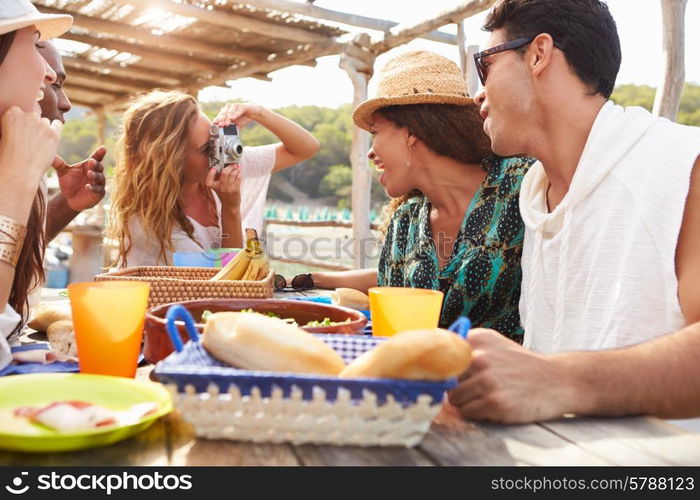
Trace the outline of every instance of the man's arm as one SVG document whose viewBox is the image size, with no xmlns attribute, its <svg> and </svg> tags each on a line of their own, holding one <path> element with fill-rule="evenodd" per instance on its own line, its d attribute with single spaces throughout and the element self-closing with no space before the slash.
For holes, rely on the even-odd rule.
<svg viewBox="0 0 700 500">
<path fill-rule="evenodd" d="M 695 323 L 675 333 L 628 348 L 594 353 L 572 353 L 554 356 L 555 360 L 571 373 L 572 381 L 578 389 L 573 392 L 579 396 L 571 402 L 569 411 L 580 414 L 613 416 L 636 414 L 645 414 L 668 418 L 700 417 L 700 323 Z"/>
<path fill-rule="evenodd" d="M 74 219 L 81 211 L 95 206 L 105 195 L 105 182 L 104 169 L 102 163 L 107 150 L 104 146 L 100 146 L 89 158 L 75 165 L 68 165 L 61 157 L 56 157 L 52 166 L 56 171 L 59 179 L 60 193 L 48 202 L 46 230 L 48 242 L 58 235 L 68 223 Z"/>
<path fill-rule="evenodd" d="M 469 341 L 473 348 L 473 365 L 461 376 L 458 387 L 449 392 L 449 402 L 459 408 L 464 418 L 509 423 L 524 423 L 556 419 L 567 413 L 583 415 L 613 416 L 646 414 L 669 418 L 700 417 L 700 322 L 672 334 L 631 347 L 606 351 L 565 353 L 553 355 L 543 355 L 532 352 L 492 330 L 476 329 L 469 332 Z"/>
<path fill-rule="evenodd" d="M 680 233 L 676 253 L 676 272 L 678 279 L 678 294 L 682 311 L 688 324 L 700 321 L 700 275 L 700 155 L 696 160 L 693 170 Z"/>
<path fill-rule="evenodd" d="M 68 205 L 63 195 L 59 193 L 50 200 L 48 204 L 46 226 L 47 242 L 52 240 L 81 212 L 71 209 Z"/>
<path fill-rule="evenodd" d="M 328 289 L 341 288 L 352 288 L 367 293 L 369 288 L 377 286 L 377 268 L 365 269 L 342 271 L 323 271 L 319 272 L 315 271 L 311 273 L 316 288 Z"/>
</svg>

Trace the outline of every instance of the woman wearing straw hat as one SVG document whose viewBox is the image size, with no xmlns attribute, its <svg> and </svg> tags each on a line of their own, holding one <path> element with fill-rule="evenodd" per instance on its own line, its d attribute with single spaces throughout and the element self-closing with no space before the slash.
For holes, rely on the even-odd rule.
<svg viewBox="0 0 700 500">
<path fill-rule="evenodd" d="M 521 276 L 520 263 L 524 228 L 517 208 L 521 180 L 533 160 L 520 158 L 496 158 L 491 151 L 477 107 L 469 96 L 460 70 L 452 61 L 431 52 L 413 51 L 401 55 L 388 62 L 381 74 L 376 97 L 361 104 L 353 113 L 354 124 L 372 133 L 374 144 L 367 155 L 382 173 L 379 181 L 392 199 L 388 224 L 378 269 L 335 273 L 313 273 L 311 277 L 316 286 L 325 288 L 348 287 L 366 290 L 371 285 L 441 289 L 445 294 L 440 326 L 446 327 L 460 315 L 468 315 L 474 325 L 499 325 L 499 331 L 519 339 L 522 334 L 518 312 Z"/>
<path fill-rule="evenodd" d="M 0 370 L 12 360 L 7 338 L 22 328 L 22 318 L 26 313 L 28 291 L 39 282 L 42 272 L 43 240 L 43 202 L 38 196 L 40 182 L 47 168 L 54 160 L 59 142 L 61 123 L 40 118 L 39 100 L 43 99 L 43 90 L 57 78 L 35 47 L 38 41 L 62 35 L 72 24 L 71 16 L 42 14 L 27 0 L 3 0 L 0 6 Z"/>
</svg>

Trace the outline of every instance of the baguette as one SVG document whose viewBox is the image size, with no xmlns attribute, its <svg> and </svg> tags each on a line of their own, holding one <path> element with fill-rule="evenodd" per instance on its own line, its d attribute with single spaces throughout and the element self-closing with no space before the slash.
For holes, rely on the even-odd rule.
<svg viewBox="0 0 700 500">
<path fill-rule="evenodd" d="M 361 291 L 350 288 L 338 288 L 333 292 L 331 294 L 331 300 L 334 305 L 343 306 L 362 311 L 369 310 L 369 297 Z"/>
<path fill-rule="evenodd" d="M 77 351 L 72 320 L 60 320 L 51 324 L 48 328 L 46 334 L 51 347 L 55 350 L 70 357 L 77 357 Z"/>
<path fill-rule="evenodd" d="M 278 318 L 270 317 L 255 313 L 222 312 L 213 314 L 208 318 L 202 340 L 204 348 L 213 356 L 223 362 L 242 369 L 330 375 L 336 375 L 344 368 L 345 364 L 339 354 L 322 341 L 311 334 Z"/>
<path fill-rule="evenodd" d="M 71 310 L 69 305 L 41 304 L 34 309 L 33 319 L 28 324 L 29 327 L 41 332 L 46 332 L 51 324 L 57 321 L 64 320 L 72 320 Z"/>
<path fill-rule="evenodd" d="M 467 369 L 471 361 L 471 348 L 467 341 L 454 333 L 443 329 L 436 328 L 401 332 L 393 336 L 388 340 L 355 359 L 338 375 L 342 378 L 359 377 L 388 378 L 422 380 L 442 380 L 459 375 Z"/>
</svg>

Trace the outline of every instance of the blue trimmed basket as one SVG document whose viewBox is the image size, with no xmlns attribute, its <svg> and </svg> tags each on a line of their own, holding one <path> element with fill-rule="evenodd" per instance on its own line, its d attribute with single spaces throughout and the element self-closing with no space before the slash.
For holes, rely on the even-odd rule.
<svg viewBox="0 0 700 500">
<path fill-rule="evenodd" d="M 176 350 L 156 365 L 154 371 L 160 381 L 171 389 L 175 403 L 185 420 L 192 424 L 198 436 L 258 442 L 280 442 L 372 446 L 413 446 L 418 444 L 427 431 L 443 400 L 445 391 L 457 385 L 455 379 L 436 382 L 428 381 L 359 378 L 345 379 L 334 377 L 244 370 L 230 367 L 210 356 L 201 344 L 191 316 L 182 306 L 173 306 L 167 313 L 167 330 Z M 387 339 L 378 337 L 318 334 L 319 338 L 336 350 L 347 363 Z M 185 321 L 191 340 L 182 345 L 175 323 L 178 319 Z"/>
</svg>

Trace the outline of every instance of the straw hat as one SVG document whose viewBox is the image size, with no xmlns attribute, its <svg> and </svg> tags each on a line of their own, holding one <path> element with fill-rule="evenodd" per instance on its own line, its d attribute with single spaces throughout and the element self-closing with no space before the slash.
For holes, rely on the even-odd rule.
<svg viewBox="0 0 700 500">
<path fill-rule="evenodd" d="M 466 83 L 458 66 L 447 58 L 429 51 L 411 51 L 398 56 L 388 62 L 380 74 L 376 97 L 368 100 L 358 106 L 353 113 L 353 121 L 359 127 L 369 131 L 372 123 L 372 114 L 381 108 L 393 105 L 422 104 L 448 104 L 466 106 L 476 106 L 472 98 L 468 96 Z"/>
<path fill-rule="evenodd" d="M 46 40 L 60 36 L 68 30 L 71 26 L 73 21 L 72 16 L 68 15 L 54 14 L 46 14 L 39 12 L 33 4 L 28 0 L 0 0 L 0 35 L 33 25 L 40 31 L 41 36 L 41 40 Z"/>
</svg>

